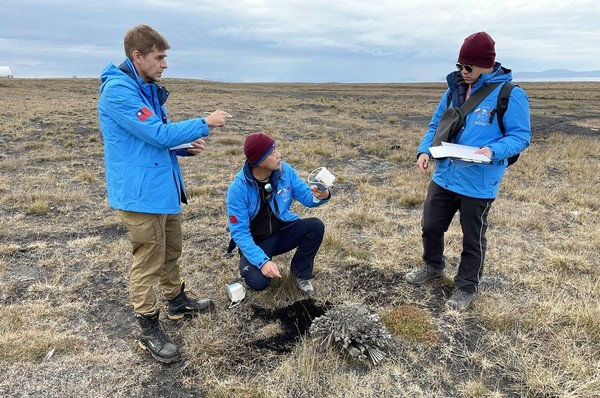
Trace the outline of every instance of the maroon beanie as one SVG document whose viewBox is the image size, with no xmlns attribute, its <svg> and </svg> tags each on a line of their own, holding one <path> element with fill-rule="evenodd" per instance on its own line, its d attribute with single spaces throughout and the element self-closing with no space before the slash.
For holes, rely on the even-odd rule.
<svg viewBox="0 0 600 398">
<path fill-rule="evenodd" d="M 276 141 L 265 133 L 261 131 L 252 133 L 246 136 L 244 143 L 244 153 L 248 161 L 251 166 L 257 166 L 275 149 Z"/>
<path fill-rule="evenodd" d="M 467 65 L 474 65 L 485 68 L 489 68 L 495 66 L 495 41 L 485 32 L 478 32 L 472 34 L 465 39 L 459 53 L 458 62 Z"/>
</svg>

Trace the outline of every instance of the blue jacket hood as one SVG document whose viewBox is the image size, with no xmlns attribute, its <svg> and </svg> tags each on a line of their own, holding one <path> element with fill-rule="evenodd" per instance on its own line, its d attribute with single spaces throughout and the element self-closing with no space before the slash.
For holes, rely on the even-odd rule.
<svg viewBox="0 0 600 398">
<path fill-rule="evenodd" d="M 458 107 L 464 103 L 468 86 L 464 81 L 460 72 L 456 71 L 453 71 L 446 76 L 446 80 L 448 85 L 448 90 L 450 94 L 452 105 L 454 107 Z M 506 82 L 512 81 L 512 71 L 502 66 L 497 62 L 491 74 L 483 74 L 472 88 L 472 92 L 476 92 L 481 87 L 486 84 Z"/>
</svg>

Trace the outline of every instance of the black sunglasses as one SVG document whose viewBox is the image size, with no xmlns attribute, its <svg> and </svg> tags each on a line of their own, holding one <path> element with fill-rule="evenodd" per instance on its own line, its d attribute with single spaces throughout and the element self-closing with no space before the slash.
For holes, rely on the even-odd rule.
<svg viewBox="0 0 600 398">
<path fill-rule="evenodd" d="M 470 65 L 466 65 L 458 63 L 456 63 L 456 67 L 459 72 L 463 72 L 462 71 L 464 67 L 464 71 L 465 69 L 467 73 L 471 73 L 473 70 L 474 66 Z"/>
</svg>

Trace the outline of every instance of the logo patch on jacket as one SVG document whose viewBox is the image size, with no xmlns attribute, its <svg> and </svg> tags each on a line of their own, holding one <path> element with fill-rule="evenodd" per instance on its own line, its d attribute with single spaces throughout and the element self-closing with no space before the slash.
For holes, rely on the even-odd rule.
<svg viewBox="0 0 600 398">
<path fill-rule="evenodd" d="M 486 126 L 491 124 L 492 118 L 493 117 L 492 110 L 488 107 L 480 107 L 482 108 L 478 108 L 475 112 L 476 117 L 474 123 L 475 125 Z"/>
<path fill-rule="evenodd" d="M 230 224 L 236 224 L 238 221 L 236 216 L 234 215 L 233 215 L 229 217 L 229 220 Z"/>
<path fill-rule="evenodd" d="M 149 108 L 145 106 L 138 111 L 137 111 L 136 115 L 141 122 L 143 122 L 151 116 L 152 116 L 152 112 Z"/>
</svg>

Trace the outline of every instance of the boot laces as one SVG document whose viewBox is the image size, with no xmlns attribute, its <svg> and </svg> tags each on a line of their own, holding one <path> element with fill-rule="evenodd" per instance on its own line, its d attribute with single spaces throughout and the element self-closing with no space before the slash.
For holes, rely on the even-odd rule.
<svg viewBox="0 0 600 398">
<path fill-rule="evenodd" d="M 168 342 L 168 339 L 159 321 L 156 323 L 151 325 L 151 330 L 152 336 L 154 336 L 158 341 L 161 345 L 161 346 Z"/>
<path fill-rule="evenodd" d="M 432 273 L 429 266 L 428 265 L 424 265 L 423 267 L 418 270 L 416 276 L 420 278 L 421 277 L 425 277 L 429 276 L 430 273 Z"/>
<path fill-rule="evenodd" d="M 181 294 L 181 298 L 180 296 L 181 303 L 187 306 L 194 305 L 196 304 L 196 300 L 193 299 L 187 296 L 186 292 L 182 291 Z"/>
</svg>

